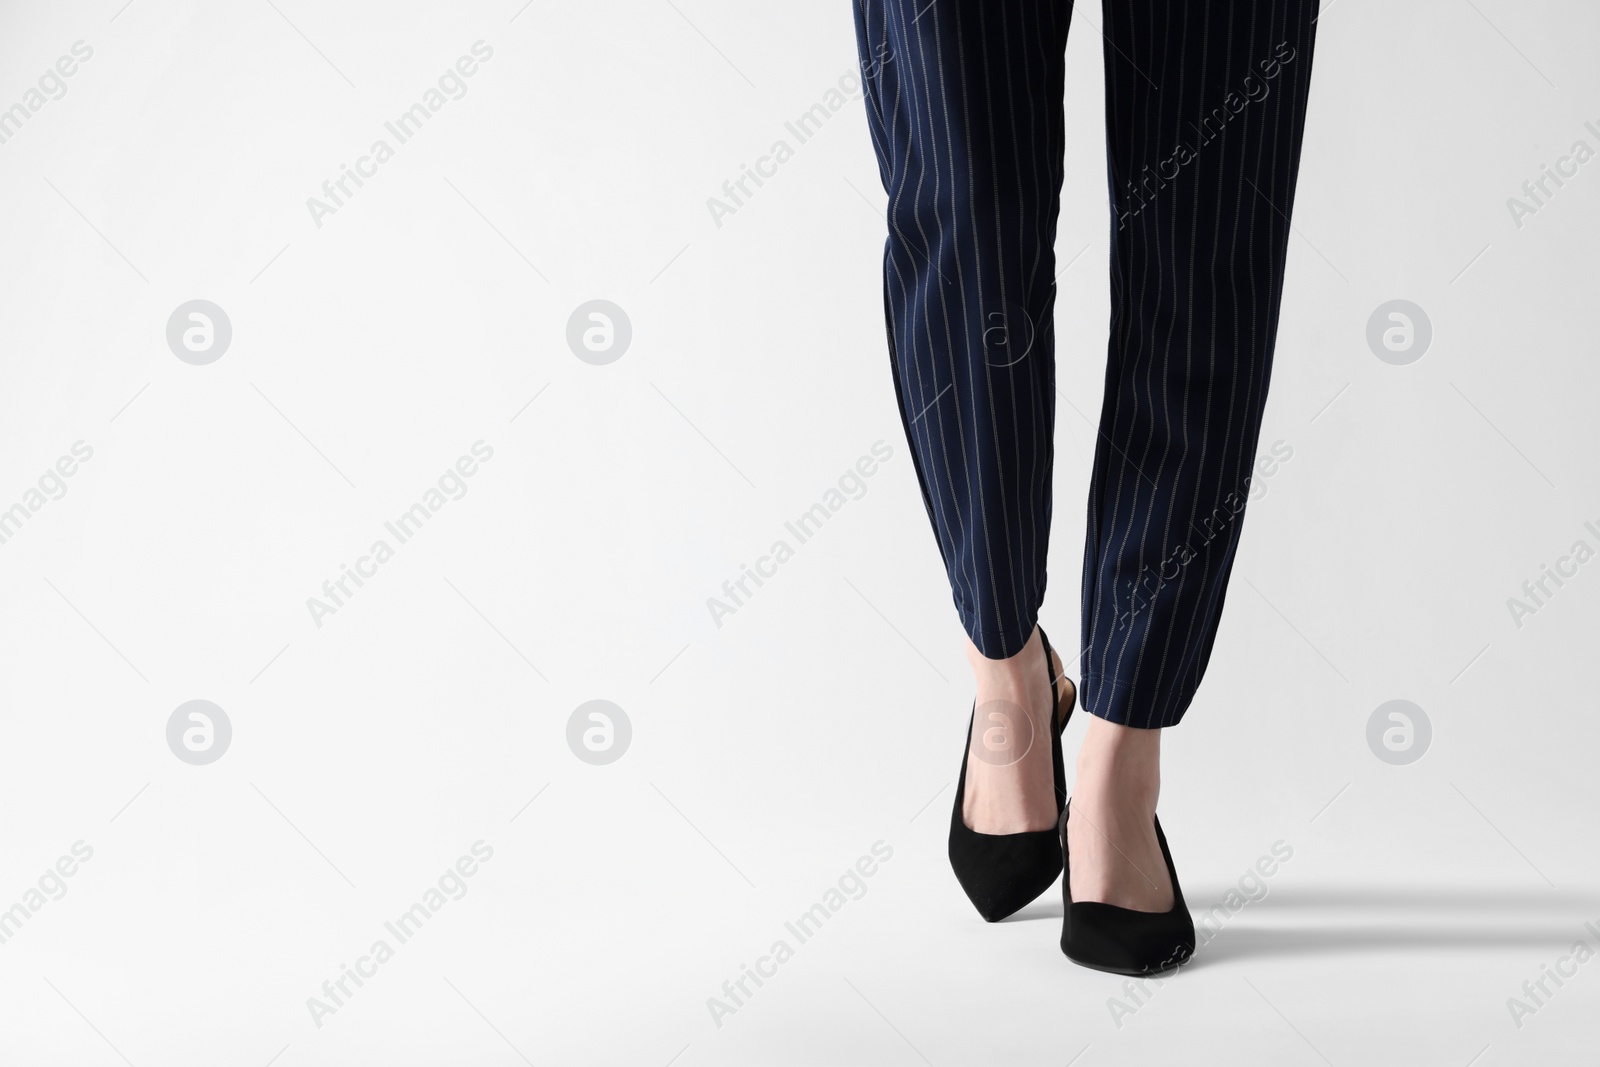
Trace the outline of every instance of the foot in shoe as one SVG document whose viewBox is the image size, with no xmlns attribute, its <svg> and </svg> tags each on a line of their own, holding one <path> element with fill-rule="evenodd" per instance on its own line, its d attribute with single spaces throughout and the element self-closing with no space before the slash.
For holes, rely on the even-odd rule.
<svg viewBox="0 0 1600 1067">
<path fill-rule="evenodd" d="M 969 640 L 968 657 L 976 679 L 975 709 L 962 810 L 966 827 L 983 834 L 1009 834 L 1054 829 L 1059 814 L 1052 764 L 1052 733 L 1058 720 L 1058 709 L 1052 706 L 1050 676 L 1056 676 L 1061 708 L 1071 708 L 1072 684 L 1061 677 L 1061 659 L 1052 653 L 1052 673 L 1046 674 L 1044 645 L 1036 627 L 1020 653 L 1006 660 L 986 659 Z"/>
<path fill-rule="evenodd" d="M 1155 832 L 1154 819 L 1160 784 L 1160 731 L 1124 727 L 1092 716 L 1077 759 L 1076 776 L 1067 823 L 1071 895 L 1074 902 L 1098 901 L 1132 910 L 1159 913 L 1171 910 L 1175 898 Z"/>
</svg>

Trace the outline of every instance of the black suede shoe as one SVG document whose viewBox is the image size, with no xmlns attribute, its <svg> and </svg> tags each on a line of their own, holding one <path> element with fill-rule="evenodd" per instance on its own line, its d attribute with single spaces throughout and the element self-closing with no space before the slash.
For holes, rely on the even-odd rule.
<svg viewBox="0 0 1600 1067">
<path fill-rule="evenodd" d="M 1059 841 L 1063 862 L 1063 929 L 1060 944 L 1065 955 L 1080 965 L 1117 974 L 1147 976 L 1174 969 L 1188 961 L 1195 951 L 1195 928 L 1183 897 L 1169 848 L 1157 817 L 1155 830 L 1172 886 L 1174 902 L 1170 911 L 1159 913 L 1137 911 L 1101 902 L 1073 902 L 1070 885 L 1070 857 L 1067 847 L 1067 823 L 1070 803 L 1059 818 Z"/>
<path fill-rule="evenodd" d="M 948 853 L 953 872 L 983 919 L 993 923 L 1010 916 L 1042 894 L 1062 871 L 1063 854 L 1054 829 L 998 835 L 980 833 L 966 826 L 963 817 L 966 773 L 972 726 L 971 722 L 957 785 L 949 837 Z M 1052 757 L 1057 809 L 1062 810 L 1066 797 L 1064 765 L 1060 737 L 1076 702 L 1076 687 L 1063 699 L 1057 685 L 1051 647 L 1041 628 L 1040 634 L 1051 685 L 1052 703 L 1057 715 L 1056 729 L 1052 733 Z"/>
</svg>

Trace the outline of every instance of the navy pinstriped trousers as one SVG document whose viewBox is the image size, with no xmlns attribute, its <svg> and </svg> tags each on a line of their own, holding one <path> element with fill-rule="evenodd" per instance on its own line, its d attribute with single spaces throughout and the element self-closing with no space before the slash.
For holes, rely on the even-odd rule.
<svg viewBox="0 0 1600 1067">
<path fill-rule="evenodd" d="M 1312 61 L 1316 0 L 1102 0 L 1108 169 L 1111 216 L 1111 322 L 1105 391 L 1089 496 L 1082 592 L 1082 698 L 1087 711 L 1113 722 L 1143 728 L 1174 726 L 1188 708 L 1211 653 L 1242 522 L 1270 375 Z M 1032 633 L 1045 590 L 1053 463 L 1055 242 L 1064 150 L 1064 51 L 1073 0 L 853 0 L 870 129 L 889 203 L 884 298 L 896 397 L 962 624 L 985 657 L 1017 654 Z"/>
</svg>

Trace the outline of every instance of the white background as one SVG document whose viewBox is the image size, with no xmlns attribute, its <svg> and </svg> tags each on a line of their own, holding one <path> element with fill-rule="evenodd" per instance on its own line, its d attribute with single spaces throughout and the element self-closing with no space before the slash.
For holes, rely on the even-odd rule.
<svg viewBox="0 0 1600 1067">
<path fill-rule="evenodd" d="M 0 23 L 0 109 L 81 39 L 94 55 L 0 150 L 0 509 L 16 504 L 79 439 L 94 456 L 0 548 L 0 909 L 12 906 L 80 839 L 94 855 L 0 947 L 0 1061 L 9 1064 L 981 1064 L 1018 1063 L 1523 1064 L 1570 1056 L 1593 1036 L 1600 962 L 1589 962 L 1518 1028 L 1506 1003 L 1600 920 L 1600 866 L 1593 853 L 1598 561 L 1517 628 L 1505 602 L 1600 521 L 1594 263 L 1600 160 L 1517 228 L 1505 201 L 1600 121 L 1599 14 L 1579 2 L 1337 0 L 1323 11 L 1273 390 L 1262 438 L 1294 449 L 1252 507 L 1211 671 L 1185 723 L 1167 736 L 1162 815 L 1192 907 L 1210 907 L 1278 840 L 1294 855 L 1177 978 L 1117 1021 L 1122 982 L 1061 957 L 1055 891 L 1005 925 L 982 924 L 947 871 L 944 835 L 970 698 L 958 628 L 894 408 L 881 320 L 882 198 L 861 103 L 853 99 L 720 228 L 705 204 L 857 66 L 849 5 L 691 0 L 573 3 L 7 2 Z M 1108 308 L 1099 11 L 1081 6 L 1068 48 L 1068 175 L 1060 225 L 1058 500 L 1045 624 L 1060 647 L 1076 648 L 1084 499 L 1102 378 Z M 880 439 L 895 453 L 854 500 L 719 629 L 705 605 Z M 305 606 L 479 439 L 494 459 L 320 629 Z M 454 99 L 319 228 L 305 205 L 479 39 L 495 51 Z M 705 1004 L 880 839 L 894 858 L 738 1011 L 716 1026 Z M 494 858 L 336 1013 L 312 1022 L 311 998 L 480 839 Z M 614 700 L 632 721 L 632 746 L 610 766 L 584 764 L 566 745 L 567 717 L 589 699 Z M 1435 735 L 1419 763 L 1390 767 L 1367 748 L 1367 717 L 1396 697 L 1424 707 Z M 1435 339 L 1414 365 L 1381 363 L 1364 339 L 1372 310 L 1397 297 L 1425 308 Z M 568 316 L 596 297 L 626 309 L 634 341 L 617 363 L 588 366 L 566 346 Z M 225 708 L 234 739 L 217 763 L 191 767 L 166 746 L 167 717 L 192 698 Z M 226 309 L 232 346 L 208 367 L 177 360 L 164 339 L 168 315 L 196 297 Z"/>
</svg>

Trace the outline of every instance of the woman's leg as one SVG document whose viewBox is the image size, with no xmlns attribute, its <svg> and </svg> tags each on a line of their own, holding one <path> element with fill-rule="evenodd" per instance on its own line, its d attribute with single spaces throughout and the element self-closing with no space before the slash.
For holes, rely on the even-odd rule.
<svg viewBox="0 0 1600 1067">
<path fill-rule="evenodd" d="M 1045 559 L 1050 526 L 1054 407 L 1054 246 L 1062 161 L 1062 65 L 1071 0 L 856 0 L 854 7 L 872 136 L 889 205 L 884 296 L 892 367 L 904 428 L 960 618 L 969 637 L 979 705 L 1004 699 L 1034 716 L 1034 738 L 1048 740 L 1052 726 L 1048 681 L 1035 623 L 1046 585 Z M 1049 829 L 1056 813 L 1048 742 L 1007 767 L 971 760 L 965 809 L 967 826 L 988 834 Z"/>
<path fill-rule="evenodd" d="M 1104 0 L 1108 166 L 1112 205 L 1112 317 L 1105 394 L 1089 499 L 1082 603 L 1083 699 L 1094 719 L 1079 757 L 1069 829 L 1074 899 L 1103 900 L 1145 910 L 1165 910 L 1173 899 L 1151 824 L 1159 788 L 1159 730 L 1180 722 L 1203 675 L 1214 641 L 1239 537 L 1270 375 L 1312 60 L 1317 0 L 1200 0 L 1175 5 Z"/>
</svg>

